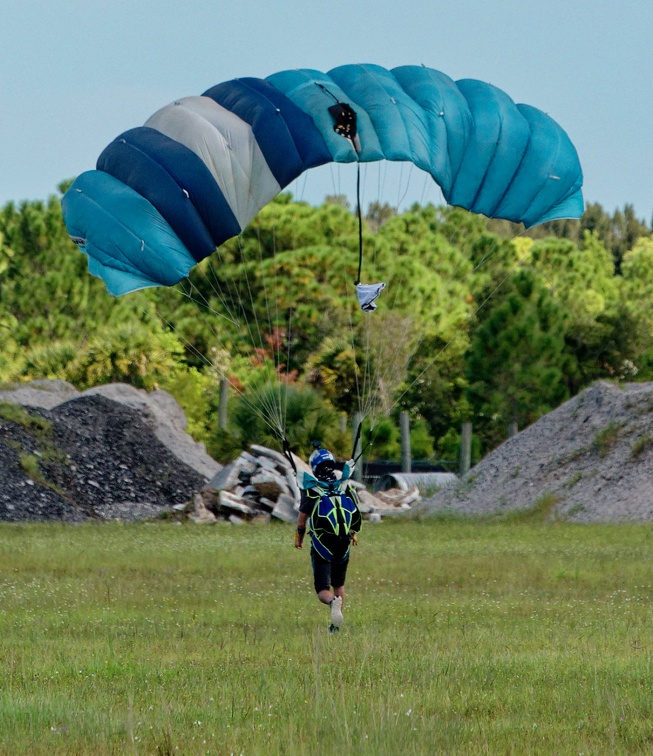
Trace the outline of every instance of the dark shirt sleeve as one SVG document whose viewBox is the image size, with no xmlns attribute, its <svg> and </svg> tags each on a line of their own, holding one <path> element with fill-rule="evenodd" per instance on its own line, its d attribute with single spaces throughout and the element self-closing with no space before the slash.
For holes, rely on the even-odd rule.
<svg viewBox="0 0 653 756">
<path fill-rule="evenodd" d="M 301 497 L 299 511 L 310 516 L 312 514 L 316 500 L 316 497 L 309 492 L 305 490 L 301 490 Z"/>
</svg>

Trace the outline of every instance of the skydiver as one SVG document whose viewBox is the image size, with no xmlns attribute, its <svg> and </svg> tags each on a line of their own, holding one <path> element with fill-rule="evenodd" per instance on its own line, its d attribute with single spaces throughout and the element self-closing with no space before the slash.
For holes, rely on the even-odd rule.
<svg viewBox="0 0 653 756">
<path fill-rule="evenodd" d="M 351 545 L 357 545 L 362 521 L 356 493 L 346 480 L 341 481 L 336 477 L 334 457 L 330 451 L 320 448 L 311 453 L 309 461 L 315 477 L 307 476 L 309 483 L 303 486 L 294 542 L 295 548 L 302 549 L 307 523 L 310 519 L 311 555 L 315 591 L 320 602 L 329 606 L 331 610 L 331 621 L 329 632 L 337 633 L 344 622 L 343 609 L 345 594 L 345 581 Z"/>
</svg>

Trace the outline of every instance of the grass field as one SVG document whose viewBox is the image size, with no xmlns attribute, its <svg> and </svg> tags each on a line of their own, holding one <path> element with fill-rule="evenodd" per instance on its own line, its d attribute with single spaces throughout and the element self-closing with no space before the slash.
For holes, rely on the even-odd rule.
<svg viewBox="0 0 653 756">
<path fill-rule="evenodd" d="M 549 525 L 520 520 L 490 523 L 445 521 L 367 524 L 350 566 L 345 626 L 338 637 L 327 634 L 327 611 L 313 596 L 308 552 L 293 550 L 291 526 L 197 526 L 172 523 L 80 526 L 0 526 L 0 754 L 243 754 L 628 753 L 653 751 L 653 527 Z"/>
</svg>

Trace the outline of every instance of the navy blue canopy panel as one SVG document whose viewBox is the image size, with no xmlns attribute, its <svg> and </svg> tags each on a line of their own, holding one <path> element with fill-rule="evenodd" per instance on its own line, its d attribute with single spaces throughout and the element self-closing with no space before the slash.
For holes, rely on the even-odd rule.
<svg viewBox="0 0 653 756">
<path fill-rule="evenodd" d="M 403 66 L 390 71 L 377 65 L 344 65 L 326 73 L 308 69 L 280 72 L 265 79 L 243 78 L 218 84 L 199 96 L 180 98 L 151 116 L 144 126 L 124 132 L 101 153 L 96 170 L 81 175 L 64 197 L 63 215 L 71 237 L 89 256 L 89 270 L 104 279 L 110 292 L 119 294 L 148 286 L 171 285 L 185 277 L 194 264 L 209 255 L 215 247 L 240 232 L 277 193 L 306 170 L 330 162 L 409 161 L 432 175 L 448 203 L 487 215 L 532 225 L 559 218 L 580 217 L 583 211 L 582 174 L 575 148 L 559 124 L 533 106 L 517 105 L 498 88 L 476 80 L 453 81 L 443 73 L 420 66 Z M 329 108 L 338 103 L 347 103 L 356 113 L 358 139 L 354 142 L 336 132 Z"/>
<path fill-rule="evenodd" d="M 209 97 L 251 126 L 257 142 L 272 172 L 282 188 L 289 184 L 306 170 L 331 162 L 332 158 L 322 135 L 311 118 L 268 82 L 253 78 L 243 78 L 220 84 L 206 91 L 204 95 Z"/>
<path fill-rule="evenodd" d="M 134 189 L 154 205 L 170 224 L 198 261 L 211 254 L 217 246 L 240 232 L 240 228 L 226 200 L 203 161 L 189 149 L 152 128 L 138 127 L 122 134 L 106 147 L 98 159 L 96 169 L 109 173 Z"/>
</svg>

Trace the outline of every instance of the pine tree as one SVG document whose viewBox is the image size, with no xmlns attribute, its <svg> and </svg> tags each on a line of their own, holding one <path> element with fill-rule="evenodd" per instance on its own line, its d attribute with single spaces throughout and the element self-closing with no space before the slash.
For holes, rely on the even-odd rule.
<svg viewBox="0 0 653 756">
<path fill-rule="evenodd" d="M 508 296 L 491 310 L 474 335 L 467 357 L 468 395 L 476 417 L 480 418 L 478 430 L 490 448 L 504 438 L 509 424 L 515 422 L 522 428 L 557 405 L 568 396 L 564 373 L 571 367 L 565 347 L 566 324 L 564 314 L 554 302 L 543 283 L 533 273 L 523 271 L 512 275 Z"/>
</svg>

